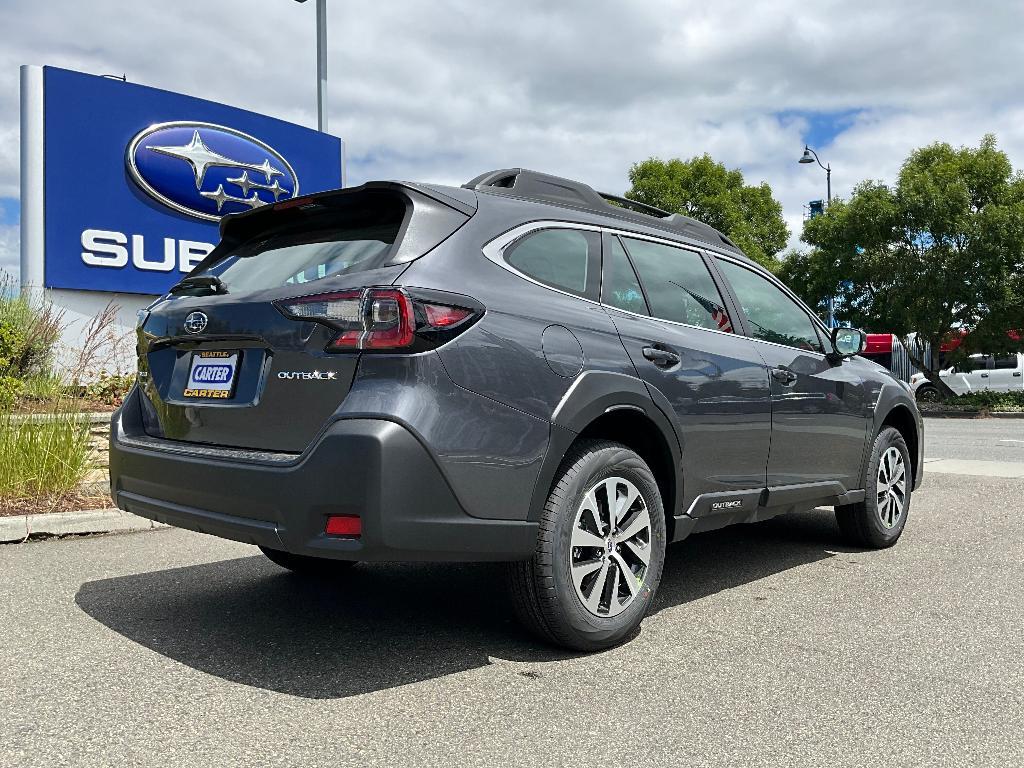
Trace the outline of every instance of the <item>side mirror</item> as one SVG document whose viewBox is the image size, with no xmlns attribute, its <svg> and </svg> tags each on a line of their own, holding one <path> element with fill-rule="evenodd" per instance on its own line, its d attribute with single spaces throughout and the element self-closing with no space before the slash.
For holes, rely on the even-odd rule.
<svg viewBox="0 0 1024 768">
<path fill-rule="evenodd" d="M 866 334 L 860 329 L 836 327 L 831 330 L 831 344 L 835 357 L 846 358 L 862 353 L 866 345 Z"/>
</svg>

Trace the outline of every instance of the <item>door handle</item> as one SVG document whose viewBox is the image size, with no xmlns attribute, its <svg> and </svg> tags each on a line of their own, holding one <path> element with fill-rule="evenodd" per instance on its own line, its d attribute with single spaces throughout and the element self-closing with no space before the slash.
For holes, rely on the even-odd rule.
<svg viewBox="0 0 1024 768">
<path fill-rule="evenodd" d="M 981 373 L 980 376 L 982 378 L 988 378 L 990 374 L 986 373 Z"/>
<path fill-rule="evenodd" d="M 1021 377 L 1022 375 L 1022 373 L 1018 371 L 1017 372 L 1013 372 L 1012 375 L 1014 377 Z"/>
<path fill-rule="evenodd" d="M 796 373 L 789 369 L 783 366 L 779 366 L 771 369 L 771 376 L 785 386 L 789 386 L 796 382 L 798 377 Z"/>
<path fill-rule="evenodd" d="M 669 350 L 653 346 L 645 346 L 642 351 L 644 357 L 660 367 L 670 367 L 680 363 L 681 359 L 678 354 Z"/>
</svg>

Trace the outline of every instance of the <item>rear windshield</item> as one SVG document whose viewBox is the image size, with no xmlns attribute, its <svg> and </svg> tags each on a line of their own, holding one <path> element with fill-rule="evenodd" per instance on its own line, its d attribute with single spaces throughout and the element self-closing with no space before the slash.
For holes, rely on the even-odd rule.
<svg viewBox="0 0 1024 768">
<path fill-rule="evenodd" d="M 347 210 L 336 209 L 315 218 L 280 230 L 262 234 L 225 253 L 221 259 L 199 274 L 218 276 L 229 292 L 244 292 L 310 282 L 335 275 L 370 270 L 387 265 L 407 211 L 399 198 L 378 196 L 373 205 L 359 205 Z"/>
</svg>

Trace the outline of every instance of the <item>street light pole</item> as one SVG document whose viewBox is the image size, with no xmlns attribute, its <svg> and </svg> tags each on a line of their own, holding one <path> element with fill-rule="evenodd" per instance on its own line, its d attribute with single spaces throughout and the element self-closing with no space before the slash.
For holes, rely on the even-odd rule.
<svg viewBox="0 0 1024 768">
<path fill-rule="evenodd" d="M 317 90 L 318 130 L 325 133 L 328 131 L 326 108 L 327 74 L 327 39 L 326 0 L 316 0 L 317 50 L 317 75 L 318 79 Z"/>
<path fill-rule="evenodd" d="M 816 152 L 805 144 L 804 152 L 798 162 L 802 164 L 806 164 L 815 162 L 826 171 L 827 191 L 826 206 L 830 206 L 831 202 L 831 170 L 830 165 L 822 164 Z M 836 306 L 835 295 L 828 297 L 828 316 L 827 323 L 829 328 L 836 328 L 835 309 Z"/>
<path fill-rule="evenodd" d="M 328 127 L 326 109 L 327 75 L 327 37 L 326 0 L 316 0 L 316 50 L 317 72 L 317 97 L 318 131 L 327 133 Z M 301 4 L 307 0 L 295 0 Z"/>
<path fill-rule="evenodd" d="M 827 192 L 826 205 L 831 204 L 831 170 L 830 165 L 822 164 L 816 152 L 812 149 L 805 145 L 804 155 L 797 162 L 804 164 L 815 162 L 826 171 L 827 183 Z"/>
</svg>

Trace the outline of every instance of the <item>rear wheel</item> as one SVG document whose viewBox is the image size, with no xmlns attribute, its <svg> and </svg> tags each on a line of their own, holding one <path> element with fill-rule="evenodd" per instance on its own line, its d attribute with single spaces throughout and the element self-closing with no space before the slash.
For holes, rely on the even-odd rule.
<svg viewBox="0 0 1024 768">
<path fill-rule="evenodd" d="M 324 577 L 336 576 L 345 572 L 355 565 L 354 561 L 337 560 L 300 555 L 283 551 L 260 546 L 261 550 L 265 556 L 277 565 L 301 575 Z"/>
<path fill-rule="evenodd" d="M 909 452 L 901 433 L 893 427 L 884 427 L 875 439 L 869 466 L 864 501 L 854 504 L 837 506 L 835 510 L 837 521 L 843 535 L 852 545 L 873 548 L 884 548 L 894 545 L 903 532 L 909 512 L 913 482 Z"/>
<path fill-rule="evenodd" d="M 516 613 L 526 626 L 549 641 L 573 650 L 592 651 L 611 647 L 628 638 L 646 614 L 660 582 L 665 553 L 666 533 L 663 504 L 655 478 L 643 460 L 623 445 L 604 441 L 583 441 L 565 459 L 551 491 L 541 519 L 536 550 L 531 560 L 509 564 L 509 582 Z"/>
</svg>

